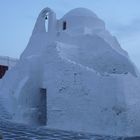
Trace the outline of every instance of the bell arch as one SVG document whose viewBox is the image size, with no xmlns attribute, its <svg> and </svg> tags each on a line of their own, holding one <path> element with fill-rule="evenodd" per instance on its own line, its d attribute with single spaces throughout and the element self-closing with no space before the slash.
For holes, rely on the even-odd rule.
<svg viewBox="0 0 140 140">
<path fill-rule="evenodd" d="M 33 33 L 42 32 L 47 32 L 51 35 L 55 33 L 56 31 L 56 25 L 57 21 L 56 19 L 56 15 L 53 11 L 53 10 L 47 7 L 48 8 L 44 8 L 40 13 L 38 17 L 34 28 Z"/>
</svg>

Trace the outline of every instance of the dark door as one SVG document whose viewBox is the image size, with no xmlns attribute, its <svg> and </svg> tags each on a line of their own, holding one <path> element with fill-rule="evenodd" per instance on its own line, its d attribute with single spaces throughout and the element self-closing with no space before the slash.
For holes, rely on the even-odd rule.
<svg viewBox="0 0 140 140">
<path fill-rule="evenodd" d="M 40 125 L 47 125 L 47 90 L 45 88 L 41 88 L 40 91 L 40 99 L 39 108 L 39 112 L 38 121 Z"/>
</svg>

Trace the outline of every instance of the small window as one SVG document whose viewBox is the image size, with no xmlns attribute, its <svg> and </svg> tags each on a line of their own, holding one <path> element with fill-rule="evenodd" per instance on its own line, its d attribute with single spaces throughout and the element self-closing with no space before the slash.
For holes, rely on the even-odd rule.
<svg viewBox="0 0 140 140">
<path fill-rule="evenodd" d="M 63 30 L 66 30 L 67 26 L 67 24 L 65 20 L 63 23 Z"/>
</svg>

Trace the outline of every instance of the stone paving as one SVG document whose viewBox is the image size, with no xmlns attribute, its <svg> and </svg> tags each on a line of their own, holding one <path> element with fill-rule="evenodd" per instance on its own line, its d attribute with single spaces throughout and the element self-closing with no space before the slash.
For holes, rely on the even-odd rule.
<svg viewBox="0 0 140 140">
<path fill-rule="evenodd" d="M 3 140 L 140 140 L 140 137 L 126 138 L 120 137 L 102 136 L 85 133 L 81 133 L 69 131 L 56 130 L 50 129 L 46 129 L 42 127 L 33 127 L 25 125 L 15 123 L 0 119 L 0 133 L 2 134 L 3 138 Z"/>
<path fill-rule="evenodd" d="M 19 124 L 15 124 L 7 121 L 2 121 L 1 119 L 0 124 L 0 132 L 2 133 L 4 140 L 103 140 L 101 139 L 110 140 L 115 140 L 115 138 L 105 137 L 101 136 L 97 136 L 89 134 L 78 133 L 65 131 L 56 130 L 40 128 L 31 127 Z"/>
</svg>

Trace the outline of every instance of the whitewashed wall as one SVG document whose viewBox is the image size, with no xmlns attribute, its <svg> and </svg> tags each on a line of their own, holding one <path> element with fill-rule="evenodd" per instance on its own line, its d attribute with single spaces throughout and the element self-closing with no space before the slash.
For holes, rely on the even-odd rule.
<svg viewBox="0 0 140 140">
<path fill-rule="evenodd" d="M 0 65 L 5 65 L 9 67 L 9 69 L 14 66 L 15 66 L 18 60 L 18 59 L 13 58 L 6 56 L 0 56 Z"/>
</svg>

